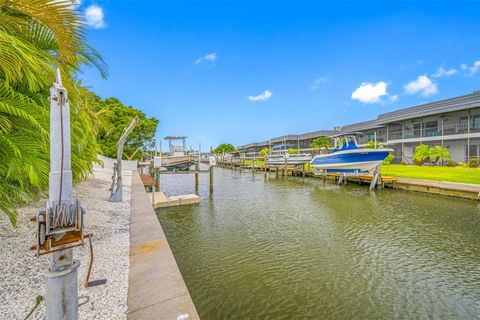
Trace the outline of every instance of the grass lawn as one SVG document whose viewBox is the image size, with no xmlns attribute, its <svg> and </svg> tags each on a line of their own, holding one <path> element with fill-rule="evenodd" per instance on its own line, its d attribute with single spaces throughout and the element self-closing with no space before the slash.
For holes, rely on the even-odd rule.
<svg viewBox="0 0 480 320">
<path fill-rule="evenodd" d="M 480 168 L 451 167 L 437 166 L 425 166 L 403 165 L 395 165 L 383 165 L 381 169 L 381 175 L 390 176 L 421 179 L 442 181 L 457 182 L 475 184 L 480 184 Z"/>
</svg>

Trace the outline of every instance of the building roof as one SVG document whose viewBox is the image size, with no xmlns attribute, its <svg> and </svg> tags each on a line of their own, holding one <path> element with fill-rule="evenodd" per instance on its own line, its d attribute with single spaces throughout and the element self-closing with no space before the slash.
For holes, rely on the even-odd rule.
<svg viewBox="0 0 480 320">
<path fill-rule="evenodd" d="M 269 145 L 269 141 L 264 141 L 260 142 L 257 142 L 244 145 L 236 147 L 238 148 L 236 149 L 242 149 L 254 147 L 259 146 L 267 146 Z"/>
<path fill-rule="evenodd" d="M 354 132 L 364 130 L 372 129 L 382 127 L 378 122 L 376 118 L 375 120 L 371 120 L 357 123 L 344 126 L 340 127 L 341 131 L 346 133 L 349 132 Z"/>
<path fill-rule="evenodd" d="M 299 137 L 300 140 L 311 139 L 323 136 L 329 136 L 335 134 L 335 131 L 333 130 L 319 130 L 317 131 L 316 131 L 300 134 Z"/>
<path fill-rule="evenodd" d="M 410 119 L 425 117 L 433 115 L 447 113 L 480 107 L 480 89 L 469 94 L 424 104 L 386 113 L 380 114 L 377 119 L 361 122 L 339 127 L 335 127 L 335 130 L 322 130 L 296 135 L 285 135 L 280 137 L 272 138 L 270 143 L 280 142 L 299 139 L 301 140 L 314 138 L 327 135 L 330 136 L 340 133 L 348 133 L 384 127 L 389 123 Z M 254 143 L 239 147 L 243 148 L 261 145 L 268 145 L 269 141 Z"/>
<path fill-rule="evenodd" d="M 466 95 L 451 98 L 420 105 L 382 114 L 378 115 L 377 122 L 379 124 L 386 124 L 392 122 L 429 116 L 432 115 L 446 113 L 480 107 L 480 90 Z"/>
<path fill-rule="evenodd" d="M 293 140 L 297 140 L 299 136 L 297 135 L 285 135 L 283 136 L 277 137 L 270 139 L 270 143 L 283 142 L 284 140 L 286 141 Z"/>
</svg>

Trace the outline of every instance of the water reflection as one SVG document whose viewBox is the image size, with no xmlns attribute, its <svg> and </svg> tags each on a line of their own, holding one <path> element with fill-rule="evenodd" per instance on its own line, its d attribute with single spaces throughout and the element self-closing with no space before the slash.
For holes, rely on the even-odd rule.
<svg viewBox="0 0 480 320">
<path fill-rule="evenodd" d="M 264 177 L 262 173 L 252 177 L 252 173 L 215 169 L 215 193 L 209 194 L 208 175 L 201 175 L 198 192 L 202 199 L 201 205 L 158 210 L 158 214 L 199 313 L 203 319 L 319 319 L 436 318 L 475 319 L 480 313 L 480 209 L 476 202 L 391 190 L 370 193 L 367 187 L 334 185 L 315 179 Z M 195 193 L 194 175 L 178 177 L 164 177 L 161 188 L 170 194 Z"/>
</svg>

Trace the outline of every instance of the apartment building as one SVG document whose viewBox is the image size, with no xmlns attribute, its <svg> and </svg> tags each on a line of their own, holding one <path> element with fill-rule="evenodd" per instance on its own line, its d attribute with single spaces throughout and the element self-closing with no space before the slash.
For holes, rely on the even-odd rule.
<svg viewBox="0 0 480 320">
<path fill-rule="evenodd" d="M 322 136 L 330 136 L 340 133 L 349 133 L 358 132 L 363 134 L 357 139 L 360 145 L 365 144 L 369 141 L 375 141 L 383 143 L 395 150 L 395 162 L 403 162 L 411 163 L 415 147 L 421 144 L 427 144 L 432 146 L 439 145 L 448 149 L 452 156 L 452 160 L 456 162 L 465 162 L 472 158 L 480 158 L 480 90 L 473 93 L 381 114 L 375 119 L 359 123 L 336 127 L 332 130 L 323 130 L 297 135 L 288 135 L 261 142 L 238 147 L 241 152 L 259 152 L 263 147 L 282 148 L 293 148 L 308 149 L 313 139 Z"/>
</svg>

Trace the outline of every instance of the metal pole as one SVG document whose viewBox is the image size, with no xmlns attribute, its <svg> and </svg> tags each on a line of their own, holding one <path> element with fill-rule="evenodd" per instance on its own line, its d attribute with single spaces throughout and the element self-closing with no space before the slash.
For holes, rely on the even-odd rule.
<svg viewBox="0 0 480 320">
<path fill-rule="evenodd" d="M 60 72 L 57 68 L 56 80 L 50 90 L 50 160 L 49 189 L 48 207 L 52 210 L 62 209 L 69 212 L 72 204 L 72 188 L 70 122 L 70 111 L 67 91 L 62 85 Z M 45 303 L 45 315 L 47 320 L 60 319 L 76 320 L 78 316 L 78 288 L 77 290 L 79 260 L 74 260 L 72 249 L 68 249 L 50 254 L 50 263 L 49 268 L 44 274 L 46 282 Z"/>
</svg>

